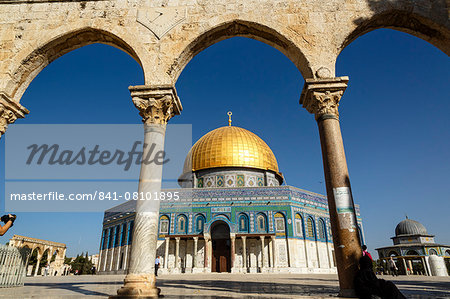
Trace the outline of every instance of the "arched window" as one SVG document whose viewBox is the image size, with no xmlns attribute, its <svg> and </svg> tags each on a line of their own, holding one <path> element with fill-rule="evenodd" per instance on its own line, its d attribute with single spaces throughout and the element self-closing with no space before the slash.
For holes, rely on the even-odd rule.
<svg viewBox="0 0 450 299">
<path fill-rule="evenodd" d="M 303 220 L 300 214 L 297 213 L 295 216 L 295 221 L 296 235 L 300 237 L 303 237 Z"/>
<path fill-rule="evenodd" d="M 414 250 L 410 250 L 405 254 L 408 255 L 416 256 L 419 254 Z"/>
<path fill-rule="evenodd" d="M 132 244 L 133 230 L 134 225 L 134 221 L 132 221 L 129 223 L 128 232 L 128 245 L 131 245 Z"/>
<path fill-rule="evenodd" d="M 165 215 L 164 215 L 160 217 L 159 228 L 160 235 L 161 234 L 169 234 L 169 222 L 170 224 L 169 218 Z"/>
<path fill-rule="evenodd" d="M 196 233 L 202 233 L 204 229 L 205 217 L 201 214 L 200 214 L 196 216 L 195 221 Z"/>
<path fill-rule="evenodd" d="M 127 228 L 127 224 L 125 223 L 123 223 L 122 226 L 121 244 L 121 246 L 124 246 L 126 241 Z"/>
<path fill-rule="evenodd" d="M 314 222 L 312 218 L 310 217 L 308 217 L 307 222 L 307 226 L 306 233 L 308 238 L 312 238 L 315 239 L 315 233 Z"/>
<path fill-rule="evenodd" d="M 446 250 L 445 253 L 446 256 L 450 256 L 450 250 Z"/>
<path fill-rule="evenodd" d="M 242 232 L 248 232 L 248 219 L 247 215 L 243 214 L 242 213 L 239 217 L 239 231 Z"/>
<path fill-rule="evenodd" d="M 266 216 L 263 214 L 258 214 L 257 219 L 257 231 L 260 232 L 267 232 L 266 220 Z"/>
<path fill-rule="evenodd" d="M 318 236 L 320 240 L 325 240 L 326 242 L 326 227 L 325 223 L 323 219 L 319 219 L 318 226 L 319 236 Z"/>
<path fill-rule="evenodd" d="M 275 229 L 277 233 L 284 233 L 286 229 L 285 228 L 285 219 L 283 214 L 281 213 L 277 213 L 274 215 L 275 221 Z"/>
<path fill-rule="evenodd" d="M 436 250 L 434 249 L 429 249 L 428 253 L 430 254 L 428 255 L 438 255 Z"/>
<path fill-rule="evenodd" d="M 179 215 L 177 221 L 177 232 L 180 234 L 185 234 L 186 232 L 187 226 L 186 228 L 187 221 L 185 216 L 183 215 Z"/>
</svg>

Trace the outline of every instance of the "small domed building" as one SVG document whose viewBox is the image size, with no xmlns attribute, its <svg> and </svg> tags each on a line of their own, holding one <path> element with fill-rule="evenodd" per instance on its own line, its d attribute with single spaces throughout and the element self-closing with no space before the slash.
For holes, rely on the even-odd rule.
<svg viewBox="0 0 450 299">
<path fill-rule="evenodd" d="M 387 261 L 391 257 L 393 257 L 401 274 L 405 275 L 416 274 L 423 274 L 431 276 L 448 276 L 448 272 L 446 266 L 450 260 L 450 246 L 438 244 L 435 243 L 434 236 L 428 233 L 426 228 L 421 223 L 407 218 L 403 220 L 395 227 L 395 236 L 391 238 L 394 244 L 393 246 L 378 248 L 376 249 L 380 258 L 384 263 L 385 270 Z"/>
<path fill-rule="evenodd" d="M 187 154 L 182 173 L 178 181 L 182 188 L 162 191 L 176 193 L 180 200 L 161 202 L 159 224 L 159 233 L 157 255 L 161 257 L 160 273 L 203 273 L 212 272 L 253 273 L 270 272 L 303 273 L 336 273 L 336 268 L 327 201 L 325 196 L 283 184 L 284 178 L 278 167 L 276 158 L 269 146 L 255 134 L 245 129 L 231 125 L 231 119 L 229 125 L 211 131 L 198 140 Z M 129 264 L 134 216 L 133 209 L 136 202 L 130 201 L 108 210 L 104 213 L 103 230 L 101 239 L 99 273 L 116 274 L 125 272 Z M 358 224 L 363 240 L 363 229 L 358 207 L 356 207 Z"/>
</svg>

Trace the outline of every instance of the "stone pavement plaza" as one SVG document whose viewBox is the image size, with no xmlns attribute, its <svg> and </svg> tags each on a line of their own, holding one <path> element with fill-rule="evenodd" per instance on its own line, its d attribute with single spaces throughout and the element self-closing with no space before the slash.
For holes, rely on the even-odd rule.
<svg viewBox="0 0 450 299">
<path fill-rule="evenodd" d="M 188 298 L 192 297 L 201 298 L 306 298 L 321 298 L 336 297 L 338 292 L 338 284 L 337 275 L 304 274 L 188 274 L 164 276 L 159 277 L 157 284 L 161 289 L 166 298 Z M 91 298 L 105 298 L 109 295 L 114 294 L 123 283 L 124 275 L 84 275 L 80 276 L 46 277 L 32 277 L 26 278 L 24 287 L 0 289 L 0 298 L 79 298 L 87 296 Z M 387 276 L 379 276 L 393 281 L 408 298 L 450 298 L 450 277 L 402 276 L 397 277 Z"/>
</svg>

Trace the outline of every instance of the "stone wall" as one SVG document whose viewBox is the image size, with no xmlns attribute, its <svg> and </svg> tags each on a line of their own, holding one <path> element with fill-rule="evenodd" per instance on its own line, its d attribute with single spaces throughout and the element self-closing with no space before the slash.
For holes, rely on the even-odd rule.
<svg viewBox="0 0 450 299">
<path fill-rule="evenodd" d="M 430 42 L 450 54 L 450 22 L 448 16 L 449 7 L 445 0 L 419 0 L 415 1 L 399 0 L 332 0 L 328 1 L 310 0 L 169 0 L 64 1 L 18 0 L 1 0 L 0 5 L 0 93 L 10 100 L 17 103 L 32 80 L 50 62 L 72 50 L 93 43 L 104 43 L 121 49 L 129 54 L 141 64 L 147 85 L 174 84 L 184 67 L 194 56 L 207 47 L 221 40 L 235 36 L 244 36 L 262 41 L 280 50 L 296 65 L 305 78 L 335 77 L 335 61 L 341 50 L 360 35 L 378 28 L 394 28 L 413 34 Z"/>
</svg>

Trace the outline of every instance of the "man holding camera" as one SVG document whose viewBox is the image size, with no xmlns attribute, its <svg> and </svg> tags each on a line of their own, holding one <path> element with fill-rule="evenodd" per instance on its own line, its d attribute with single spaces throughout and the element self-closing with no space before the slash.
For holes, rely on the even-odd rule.
<svg viewBox="0 0 450 299">
<path fill-rule="evenodd" d="M 7 214 L 9 215 L 3 215 L 1 218 L 1 222 L 4 222 L 5 224 L 3 227 L 0 223 L 0 236 L 2 236 L 8 231 L 10 227 L 12 227 L 14 222 L 16 218 L 16 215 L 12 214 Z"/>
</svg>

